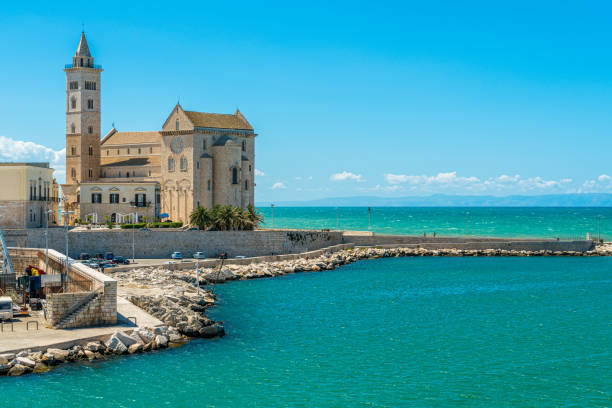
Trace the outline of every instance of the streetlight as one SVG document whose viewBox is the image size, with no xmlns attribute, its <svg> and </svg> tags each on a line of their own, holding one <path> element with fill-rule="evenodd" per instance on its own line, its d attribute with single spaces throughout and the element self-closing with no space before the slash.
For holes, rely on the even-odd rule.
<svg viewBox="0 0 612 408">
<path fill-rule="evenodd" d="M 272 225 L 272 229 L 274 229 L 274 204 L 271 204 L 271 211 Z"/>
<path fill-rule="evenodd" d="M 48 273 L 48 227 L 49 215 L 54 211 L 52 210 L 47 210 L 46 213 L 46 217 L 45 238 L 45 273 Z"/>
<path fill-rule="evenodd" d="M 599 214 L 598 216 L 598 243 L 602 242 L 601 241 L 600 234 L 600 220 L 601 216 Z"/>
<path fill-rule="evenodd" d="M 64 211 L 66 204 L 66 198 L 64 195 L 64 206 L 62 209 L 64 216 L 65 239 L 65 272 L 64 287 L 64 291 L 68 290 L 67 289 L 68 270 L 69 266 L 69 257 L 68 253 L 69 251 L 68 228 L 68 219 L 69 215 L 74 214 L 74 211 Z"/>
<path fill-rule="evenodd" d="M 197 292 L 198 297 L 200 293 L 199 276 L 199 258 L 197 258 L 196 261 L 196 278 Z"/>
<path fill-rule="evenodd" d="M 137 216 L 136 208 L 137 206 L 136 202 L 132 205 L 130 206 L 134 209 L 132 215 L 131 213 L 132 223 L 132 262 L 135 263 L 135 224 Z"/>
</svg>

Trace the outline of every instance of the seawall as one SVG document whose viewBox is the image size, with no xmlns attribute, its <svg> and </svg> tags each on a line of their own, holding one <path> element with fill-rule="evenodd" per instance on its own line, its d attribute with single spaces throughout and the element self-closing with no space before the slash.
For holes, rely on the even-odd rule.
<svg viewBox="0 0 612 408">
<path fill-rule="evenodd" d="M 132 257 L 132 235 L 134 239 L 134 250 L 136 258 L 147 258 L 168 259 L 172 252 L 179 251 L 188 258 L 195 252 L 203 252 L 206 257 L 215 258 L 221 253 L 225 253 L 230 257 L 240 256 L 253 257 L 303 253 L 342 244 L 357 246 L 403 247 L 407 248 L 482 250 L 486 249 L 528 251 L 569 251 L 584 252 L 594 249 L 593 241 L 563 241 L 540 239 L 517 239 L 478 237 L 431 237 L 396 235 L 380 235 L 364 232 L 290 230 L 226 231 L 136 230 L 104 229 L 94 230 L 73 230 L 68 233 L 69 252 L 71 257 L 76 258 L 82 253 L 101 253 L 109 251 L 117 255 Z M 45 248 L 44 229 L 3 230 L 8 246 Z M 65 231 L 61 228 L 49 229 L 49 248 L 65 253 Z"/>
<path fill-rule="evenodd" d="M 99 229 L 72 231 L 68 232 L 69 255 L 77 259 L 80 253 L 97 253 L 112 252 L 116 255 L 132 257 L 132 237 L 134 237 L 134 251 L 137 258 L 169 258 L 172 252 L 181 251 L 184 256 L 190 256 L 195 252 L 203 252 L 206 257 L 216 257 L 223 252 L 232 257 L 240 255 L 249 257 L 279 254 L 301 253 L 339 244 L 343 241 L 342 232 L 334 231 L 265 230 L 249 231 L 207 231 L 153 230 L 149 231 L 113 229 Z M 3 230 L 8 247 L 30 247 L 45 248 L 45 229 L 28 229 L 10 230 Z M 48 237 L 49 247 L 63 253 L 65 252 L 65 232 L 62 228 L 49 229 Z"/>
</svg>

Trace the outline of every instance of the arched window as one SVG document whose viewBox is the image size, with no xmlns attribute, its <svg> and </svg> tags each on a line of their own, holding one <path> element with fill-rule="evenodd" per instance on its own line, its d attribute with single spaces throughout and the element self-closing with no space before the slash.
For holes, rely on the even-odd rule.
<svg viewBox="0 0 612 408">
<path fill-rule="evenodd" d="M 88 148 L 88 155 L 91 156 L 93 155 L 93 148 L 94 147 L 90 146 Z"/>
<path fill-rule="evenodd" d="M 175 165 L 174 159 L 171 157 L 169 158 L 168 159 L 168 171 L 174 171 Z"/>
<path fill-rule="evenodd" d="M 203 143 L 202 147 L 204 151 L 205 149 L 206 151 L 206 141 L 204 138 Z"/>
<path fill-rule="evenodd" d="M 76 98 L 73 96 L 71 99 L 71 109 L 76 109 Z"/>
<path fill-rule="evenodd" d="M 76 170 L 75 168 L 71 168 L 71 177 L 76 178 Z"/>
<path fill-rule="evenodd" d="M 76 155 L 76 148 L 75 146 L 71 146 L 71 154 L 72 156 Z"/>
<path fill-rule="evenodd" d="M 245 190 L 248 190 L 248 180 L 245 180 L 245 182 L 244 186 Z"/>
<path fill-rule="evenodd" d="M 238 184 L 238 172 L 236 167 L 232 168 L 232 184 Z"/>
<path fill-rule="evenodd" d="M 177 119 L 175 123 L 176 129 L 177 130 L 181 129 L 180 128 L 180 123 L 178 119 Z"/>
<path fill-rule="evenodd" d="M 88 109 L 94 109 L 94 103 L 93 99 L 88 99 Z"/>
<path fill-rule="evenodd" d="M 72 123 L 71 126 L 71 132 L 72 134 L 76 133 L 76 127 L 74 123 Z"/>
<path fill-rule="evenodd" d="M 243 140 L 242 143 L 242 151 L 245 152 L 246 152 L 246 141 Z"/>
<path fill-rule="evenodd" d="M 180 167 L 181 171 L 186 171 L 187 169 L 187 160 L 183 155 L 180 159 Z"/>
</svg>

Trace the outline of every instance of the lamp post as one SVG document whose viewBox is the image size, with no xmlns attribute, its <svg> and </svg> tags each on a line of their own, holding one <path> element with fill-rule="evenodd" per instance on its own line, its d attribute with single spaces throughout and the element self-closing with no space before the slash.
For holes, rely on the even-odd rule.
<svg viewBox="0 0 612 408">
<path fill-rule="evenodd" d="M 272 225 L 272 229 L 274 229 L 274 204 L 271 204 L 271 211 Z"/>
<path fill-rule="evenodd" d="M 600 220 L 601 216 L 599 214 L 598 217 L 598 243 L 601 242 L 600 233 Z"/>
<path fill-rule="evenodd" d="M 197 292 L 198 297 L 200 293 L 199 276 L 199 258 L 197 258 L 196 263 L 196 278 Z"/>
<path fill-rule="evenodd" d="M 68 222 L 68 218 L 70 214 L 74 214 L 74 211 L 63 211 L 64 217 L 65 239 L 65 260 L 64 287 L 64 291 L 68 290 L 67 289 L 68 270 L 69 266 L 69 251 L 68 228 L 69 224 Z M 66 199 L 64 196 L 64 207 L 66 204 Z"/>
<path fill-rule="evenodd" d="M 130 205 L 133 209 L 133 213 L 131 214 L 132 222 L 132 263 L 135 263 L 135 226 L 137 215 L 136 209 L 137 205 L 135 201 L 134 205 Z"/>
<path fill-rule="evenodd" d="M 48 273 L 48 227 L 49 215 L 54 211 L 52 210 L 47 210 L 46 213 L 46 217 L 45 238 L 45 273 Z"/>
</svg>

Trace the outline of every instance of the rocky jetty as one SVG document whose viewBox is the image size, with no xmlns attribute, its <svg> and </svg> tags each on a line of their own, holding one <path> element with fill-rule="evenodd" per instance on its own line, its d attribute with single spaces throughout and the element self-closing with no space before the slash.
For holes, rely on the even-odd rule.
<svg viewBox="0 0 612 408">
<path fill-rule="evenodd" d="M 586 256 L 612 256 L 612 244 L 598 246 L 592 251 L 587 252 L 542 250 L 538 251 L 487 249 L 478 250 L 458 249 L 394 248 L 368 247 L 360 247 L 331 252 L 315 258 L 301 258 L 280 261 L 252 263 L 244 265 L 228 264 L 223 266 L 220 260 L 217 268 L 201 268 L 199 286 L 222 283 L 228 281 L 272 277 L 291 273 L 329 270 L 361 260 L 391 257 L 532 257 L 561 256 L 569 257 Z M 204 312 L 206 308 L 214 304 L 214 294 L 208 290 L 203 292 L 204 300 L 194 300 L 193 293 L 196 287 L 196 277 L 193 269 L 169 270 L 164 267 L 149 267 L 114 273 L 114 277 L 131 285 L 143 284 L 143 280 L 165 284 L 166 289 L 182 295 L 180 296 L 159 296 L 154 299 L 145 299 L 129 298 L 133 302 L 168 324 L 183 328 L 179 322 L 191 321 L 189 309 L 198 312 Z M 205 317 L 201 322 L 206 326 L 207 321 Z"/>
<path fill-rule="evenodd" d="M 68 349 L 49 348 L 44 351 L 37 351 L 25 350 L 16 354 L 12 353 L 0 354 L 0 375 L 17 376 L 32 373 L 43 373 L 58 365 L 66 362 L 103 360 L 112 356 L 145 352 L 177 346 L 185 343 L 187 339 L 174 327 L 161 326 L 153 328 L 138 327 L 130 332 L 117 331 L 103 341 L 93 341 L 83 345 L 75 345 Z"/>
</svg>

